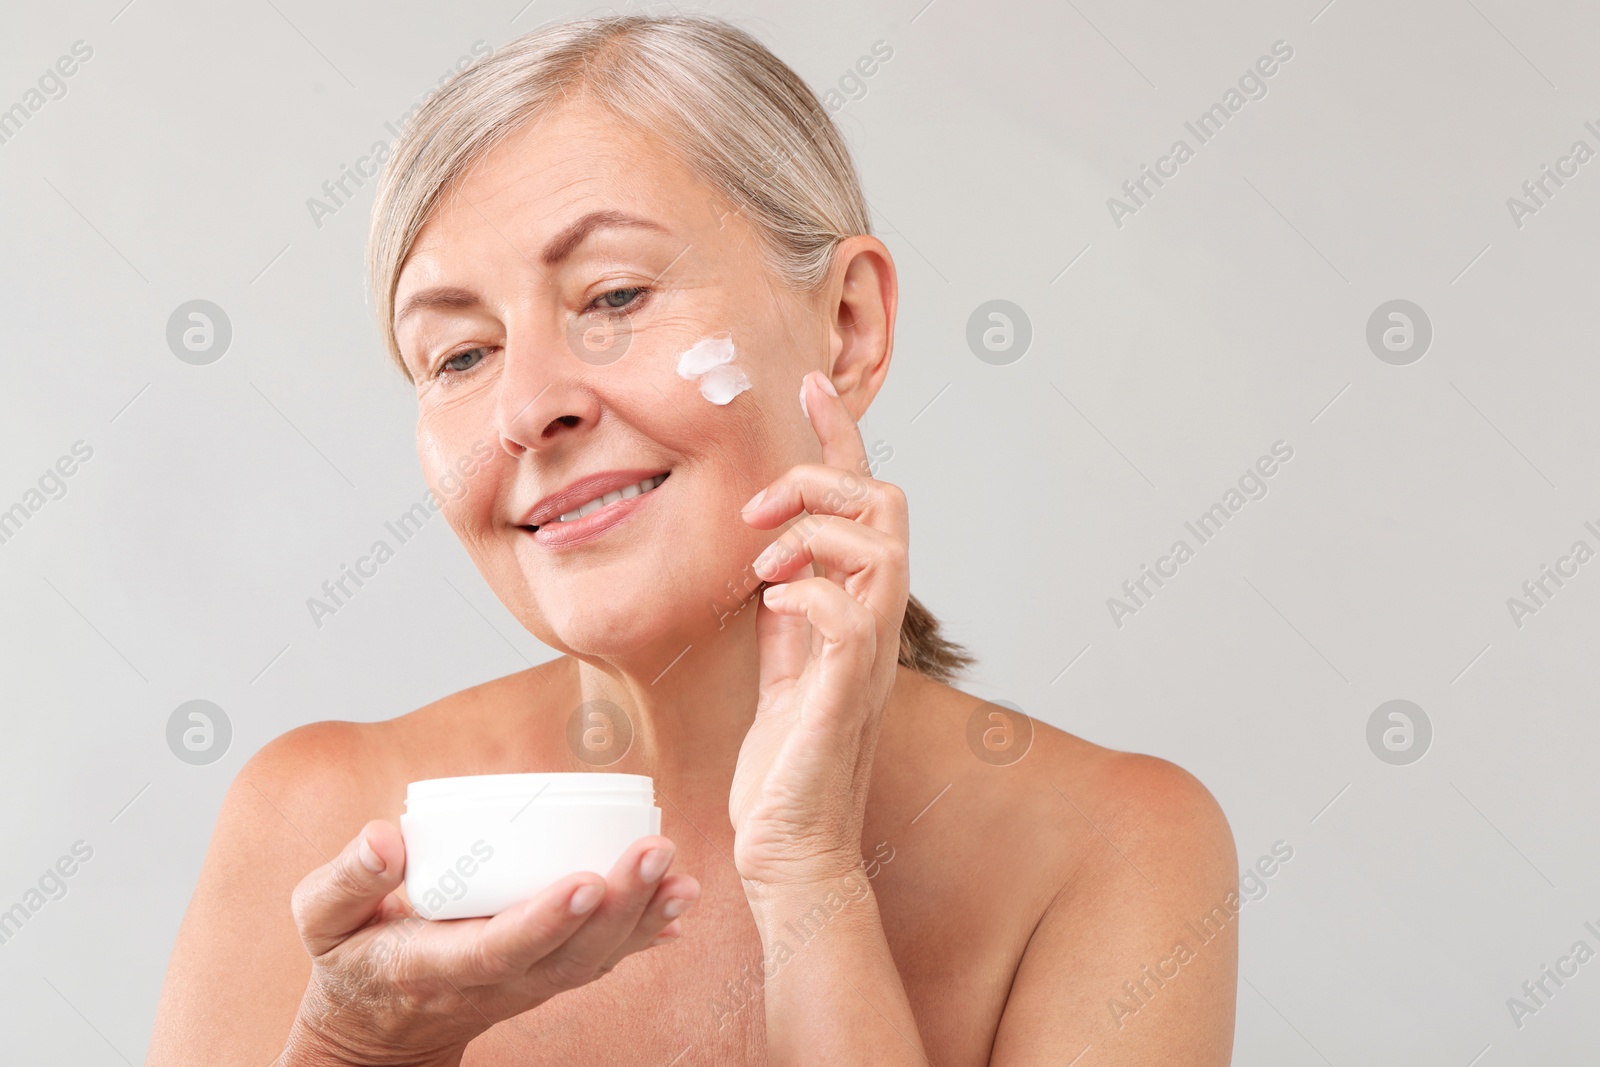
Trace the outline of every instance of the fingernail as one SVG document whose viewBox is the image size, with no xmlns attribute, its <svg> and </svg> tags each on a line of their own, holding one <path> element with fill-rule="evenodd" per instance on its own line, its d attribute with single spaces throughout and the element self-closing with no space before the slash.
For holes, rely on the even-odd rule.
<svg viewBox="0 0 1600 1067">
<path fill-rule="evenodd" d="M 773 547 L 769 546 L 753 561 L 752 568 L 758 576 L 765 578 L 776 571 L 776 561 Z"/>
<path fill-rule="evenodd" d="M 742 509 L 742 513 L 747 513 L 759 506 L 766 494 L 767 490 L 763 488 L 748 501 Z"/>
<path fill-rule="evenodd" d="M 375 874 L 385 871 L 386 863 L 371 846 L 367 838 L 363 834 L 358 847 L 358 859 L 362 866 L 368 871 Z"/>
<path fill-rule="evenodd" d="M 680 898 L 675 898 L 668 901 L 663 908 L 663 915 L 668 919 L 674 919 L 684 914 L 692 906 L 693 901 Z"/>
<path fill-rule="evenodd" d="M 593 910 L 599 903 L 603 895 L 603 888 L 591 883 L 582 886 L 573 893 L 569 905 L 572 915 L 583 915 Z"/>
<path fill-rule="evenodd" d="M 799 399 L 803 414 L 809 420 L 809 414 L 805 397 L 806 389 L 804 377 L 799 392 Z"/>
<path fill-rule="evenodd" d="M 663 928 L 662 932 L 650 943 L 650 947 L 664 945 L 676 940 L 681 934 L 681 928 L 678 923 L 674 922 Z"/>
<path fill-rule="evenodd" d="M 819 383 L 820 387 L 831 396 L 836 397 L 838 396 L 837 390 L 830 378 L 820 372 L 815 372 Z"/>
<path fill-rule="evenodd" d="M 783 597 L 787 583 L 769 586 L 762 591 L 763 602 L 770 606 L 780 601 Z"/>
<path fill-rule="evenodd" d="M 671 853 L 664 849 L 652 849 L 645 854 L 640 863 L 639 872 L 644 881 L 653 883 L 663 875 L 671 859 Z"/>
</svg>

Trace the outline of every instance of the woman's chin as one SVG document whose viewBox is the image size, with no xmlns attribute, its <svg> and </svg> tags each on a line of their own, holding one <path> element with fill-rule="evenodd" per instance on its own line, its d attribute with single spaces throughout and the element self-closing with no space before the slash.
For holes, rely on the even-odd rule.
<svg viewBox="0 0 1600 1067">
<path fill-rule="evenodd" d="M 516 557 L 496 560 L 490 587 L 515 590 L 501 599 L 527 630 L 551 647 L 569 654 L 640 662 L 646 666 L 664 655 L 663 667 L 691 644 L 707 645 L 726 633 L 736 620 L 745 619 L 757 581 L 752 575 L 740 583 L 725 578 L 739 570 L 720 555 L 714 559 L 685 559 L 683 552 L 667 545 L 706 544 L 709 538 L 699 530 L 685 540 L 665 531 L 636 555 L 624 554 L 583 571 L 532 573 Z M 757 554 L 741 545 L 725 554 L 728 559 Z"/>
<path fill-rule="evenodd" d="M 600 657 L 612 660 L 653 660 L 663 655 L 669 661 L 697 639 L 695 621 L 685 617 L 681 608 L 652 610 L 644 606 L 631 604 L 613 608 L 598 608 L 592 604 L 585 609 L 566 614 L 554 629 L 552 645 L 575 655 Z"/>
</svg>

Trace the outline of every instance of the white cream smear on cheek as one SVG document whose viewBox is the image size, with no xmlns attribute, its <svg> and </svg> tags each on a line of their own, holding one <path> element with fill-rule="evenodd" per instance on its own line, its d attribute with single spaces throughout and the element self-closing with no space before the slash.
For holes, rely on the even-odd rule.
<svg viewBox="0 0 1600 1067">
<path fill-rule="evenodd" d="M 719 335 L 702 339 L 681 354 L 678 360 L 677 373 L 686 380 L 697 382 L 702 396 L 713 405 L 725 405 L 739 394 L 751 388 L 752 384 L 747 375 L 734 365 L 735 349 L 730 335 Z"/>
</svg>

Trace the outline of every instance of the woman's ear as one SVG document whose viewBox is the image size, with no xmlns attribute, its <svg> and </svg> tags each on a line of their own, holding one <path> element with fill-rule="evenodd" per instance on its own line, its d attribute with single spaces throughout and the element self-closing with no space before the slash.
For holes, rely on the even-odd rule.
<svg viewBox="0 0 1600 1067">
<path fill-rule="evenodd" d="M 894 324 L 897 305 L 897 279 L 892 257 L 884 244 L 875 237 L 860 235 L 847 238 L 837 246 L 827 289 L 830 345 L 829 377 L 853 416 L 859 420 L 880 388 L 887 373 L 892 352 Z"/>
</svg>

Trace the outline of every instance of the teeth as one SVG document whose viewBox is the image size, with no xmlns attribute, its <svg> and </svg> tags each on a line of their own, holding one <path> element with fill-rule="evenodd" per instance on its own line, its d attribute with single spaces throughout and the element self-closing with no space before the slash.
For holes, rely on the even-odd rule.
<svg viewBox="0 0 1600 1067">
<path fill-rule="evenodd" d="M 667 475 L 663 474 L 642 481 L 619 490 L 615 490 L 588 502 L 573 511 L 561 515 L 558 521 L 563 522 L 573 521 L 586 516 L 616 501 L 640 495 L 660 485 Z"/>
</svg>

